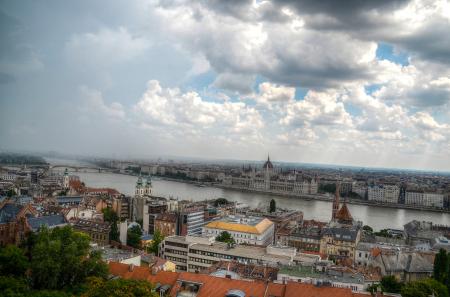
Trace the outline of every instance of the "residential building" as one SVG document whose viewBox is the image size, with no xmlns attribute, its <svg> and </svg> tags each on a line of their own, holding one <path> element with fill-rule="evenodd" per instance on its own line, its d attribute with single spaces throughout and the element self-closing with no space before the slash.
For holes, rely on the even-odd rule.
<svg viewBox="0 0 450 297">
<path fill-rule="evenodd" d="M 405 198 L 405 204 L 429 207 L 440 208 L 440 209 L 444 208 L 444 195 L 440 193 L 431 193 L 410 191 L 406 191 Z"/>
<path fill-rule="evenodd" d="M 375 201 L 383 203 L 398 203 L 400 194 L 400 188 L 398 185 L 390 184 L 383 184 L 379 185 L 372 185 L 368 187 L 368 200 L 371 201 Z"/>
<path fill-rule="evenodd" d="M 163 213 L 167 211 L 167 205 L 165 201 L 159 200 L 153 200 L 147 199 L 147 200 L 143 206 L 143 229 L 145 234 L 153 234 L 155 229 L 155 217 L 159 214 Z"/>
<path fill-rule="evenodd" d="M 164 237 L 175 235 L 177 234 L 177 226 L 178 218 L 177 214 L 173 213 L 163 213 L 155 216 L 154 223 L 154 227 L 155 231 L 159 231 Z"/>
<path fill-rule="evenodd" d="M 265 265 L 251 264 L 247 264 L 236 261 L 228 261 L 222 260 L 203 270 L 199 272 L 203 274 L 208 274 L 213 276 L 226 278 L 237 279 L 257 280 L 268 281 L 273 281 L 277 279 L 278 267 L 272 267 Z"/>
<path fill-rule="evenodd" d="M 59 214 L 55 215 L 43 216 L 35 217 L 31 217 L 27 218 L 27 224 L 29 229 L 33 232 L 37 232 L 40 228 L 45 226 L 46 227 L 50 229 L 57 227 L 62 227 L 66 225 L 67 225 L 67 221 L 64 216 L 65 215 Z"/>
<path fill-rule="evenodd" d="M 16 204 L 9 200 L 5 200 L 0 203 L 0 246 L 11 244 L 19 244 L 25 239 L 25 235 L 29 230 L 27 223 L 27 216 L 34 216 L 37 214 L 36 210 L 29 205 L 31 204 L 23 205 Z"/>
<path fill-rule="evenodd" d="M 202 236 L 219 236 L 224 230 L 231 234 L 236 243 L 241 244 L 245 244 L 267 246 L 273 242 L 274 234 L 274 223 L 266 218 L 237 215 L 232 215 L 218 219 L 207 224 L 202 229 Z"/>
<path fill-rule="evenodd" d="M 295 248 L 276 245 L 270 245 L 266 247 L 259 246 L 237 245 L 232 245 L 221 242 L 216 242 L 213 237 L 191 236 L 169 236 L 161 243 L 160 250 L 160 256 L 173 262 L 176 264 L 177 271 L 201 271 L 221 261 L 237 261 L 241 263 L 250 264 L 266 265 L 275 267 L 279 264 L 289 265 L 295 263 L 302 263 L 305 259 L 304 255 L 297 255 Z M 309 257 L 306 261 L 310 261 Z"/>
<path fill-rule="evenodd" d="M 204 219 L 204 206 L 200 205 L 191 205 L 183 208 L 179 213 L 178 224 L 178 235 L 184 236 L 187 235 L 202 234 L 202 228 L 205 222 Z"/>
<path fill-rule="evenodd" d="M 105 222 L 91 220 L 81 219 L 77 219 L 72 225 L 75 230 L 88 234 L 93 242 L 97 243 L 98 245 L 103 246 L 108 245 L 109 241 L 110 224 Z"/>
<path fill-rule="evenodd" d="M 337 261 L 341 261 L 349 259 L 353 261 L 356 249 L 356 247 L 359 242 L 361 234 L 359 227 L 327 227 L 323 229 L 320 247 L 320 253 L 325 254 L 332 258 L 336 259 Z"/>
<path fill-rule="evenodd" d="M 430 277 L 432 276 L 434 259 L 435 253 L 429 253 L 397 250 L 397 251 L 388 250 L 390 251 L 382 250 L 371 260 L 371 265 L 375 267 L 380 267 L 382 276 L 392 275 L 402 282 L 408 282 Z"/>
<path fill-rule="evenodd" d="M 279 271 L 277 282 L 283 283 L 292 282 L 298 282 L 306 284 L 311 284 L 317 286 L 323 285 L 332 287 L 349 289 L 354 292 L 363 292 L 367 290 L 368 286 L 380 281 L 381 277 L 379 274 L 375 282 L 373 278 L 366 277 L 362 272 L 346 267 L 338 266 L 331 266 L 329 267 L 320 265 L 304 266 L 297 265 L 299 266 L 282 266 Z"/>
</svg>

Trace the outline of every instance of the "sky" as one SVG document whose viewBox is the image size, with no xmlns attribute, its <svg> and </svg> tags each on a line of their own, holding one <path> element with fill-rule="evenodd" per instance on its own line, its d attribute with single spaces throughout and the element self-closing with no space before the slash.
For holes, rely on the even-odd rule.
<svg viewBox="0 0 450 297">
<path fill-rule="evenodd" d="M 450 170 L 450 3 L 446 1 L 382 0 L 317 1 L 313 0 L 250 1 L 242 0 L 132 0 L 106 1 L 90 0 L 68 1 L 0 1 L 0 150 L 48 151 L 119 158 L 137 158 L 168 156 L 253 160 L 263 160 L 269 152 L 272 160 L 279 161 L 442 170 Z"/>
</svg>

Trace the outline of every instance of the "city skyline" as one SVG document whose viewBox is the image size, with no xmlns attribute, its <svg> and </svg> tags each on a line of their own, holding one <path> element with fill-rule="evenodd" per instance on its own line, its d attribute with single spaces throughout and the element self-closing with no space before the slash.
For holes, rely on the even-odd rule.
<svg viewBox="0 0 450 297">
<path fill-rule="evenodd" d="M 243 1 L 236 2 L 138 1 L 113 3 L 81 1 L 68 5 L 53 1 L 2 2 L 0 9 L 2 26 L 0 54 L 1 150 L 47 151 L 121 158 L 143 158 L 162 155 L 210 159 L 263 160 L 269 151 L 272 160 L 287 162 L 329 164 L 353 166 L 450 171 L 450 5 L 445 1 L 391 1 L 338 3 L 334 1 Z"/>
</svg>

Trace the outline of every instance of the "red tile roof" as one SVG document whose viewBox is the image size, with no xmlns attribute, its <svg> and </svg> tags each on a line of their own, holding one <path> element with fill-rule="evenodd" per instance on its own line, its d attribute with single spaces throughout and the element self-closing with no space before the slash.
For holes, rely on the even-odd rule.
<svg viewBox="0 0 450 297">
<path fill-rule="evenodd" d="M 176 273 L 178 272 L 169 272 L 161 271 L 153 275 L 148 267 L 133 267 L 127 264 L 109 262 L 110 274 L 127 279 L 144 279 L 154 284 L 171 285 L 170 296 L 175 297 L 182 286 L 182 282 L 191 282 L 201 284 L 196 297 L 224 297 L 229 290 L 234 289 L 243 291 L 245 296 L 264 297 L 274 296 L 275 297 L 360 297 L 369 295 L 361 293 L 354 293 L 349 289 L 329 287 L 320 287 L 309 284 L 290 282 L 286 284 L 268 283 L 261 281 L 255 281 L 239 280 L 217 277 L 209 275 L 186 272 Z"/>
</svg>

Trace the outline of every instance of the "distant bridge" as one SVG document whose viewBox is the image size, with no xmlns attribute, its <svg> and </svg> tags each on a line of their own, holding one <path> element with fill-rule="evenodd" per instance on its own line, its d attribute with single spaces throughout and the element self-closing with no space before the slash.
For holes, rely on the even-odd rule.
<svg viewBox="0 0 450 297">
<path fill-rule="evenodd" d="M 85 166 L 65 165 L 61 165 L 57 164 L 59 165 L 50 165 L 49 169 L 67 168 L 69 170 L 67 171 L 76 172 L 100 172 L 98 173 L 105 172 L 114 172 L 114 170 L 113 169 L 97 167 L 95 166 Z"/>
</svg>

